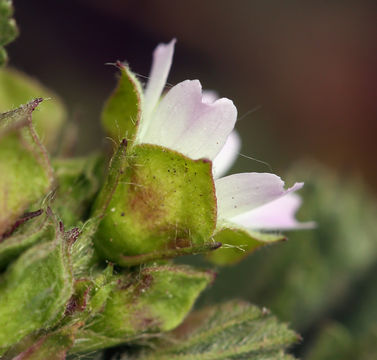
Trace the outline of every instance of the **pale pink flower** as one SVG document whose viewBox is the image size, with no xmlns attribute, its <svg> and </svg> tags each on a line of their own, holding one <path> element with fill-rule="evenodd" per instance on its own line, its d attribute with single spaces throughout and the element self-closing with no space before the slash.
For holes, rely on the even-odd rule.
<svg viewBox="0 0 377 360">
<path fill-rule="evenodd" d="M 228 170 L 237 157 L 240 149 L 240 140 L 238 134 L 233 130 L 237 119 L 237 110 L 232 101 L 226 98 L 217 99 L 216 93 L 210 92 L 203 92 L 199 80 L 186 80 L 172 87 L 166 94 L 162 95 L 171 66 L 174 51 L 175 39 L 169 43 L 158 45 L 154 52 L 151 72 L 144 94 L 141 122 L 136 139 L 136 143 L 145 143 L 158 145 L 177 151 L 190 158 L 195 159 L 206 158 L 212 161 L 215 181 L 218 217 L 218 228 L 231 224 L 251 230 L 278 230 L 311 227 L 313 223 L 299 223 L 295 218 L 295 214 L 301 203 L 299 196 L 293 193 L 303 187 L 303 183 L 296 183 L 288 189 L 284 189 L 284 183 L 278 176 L 268 173 L 241 173 L 222 177 Z"/>
</svg>

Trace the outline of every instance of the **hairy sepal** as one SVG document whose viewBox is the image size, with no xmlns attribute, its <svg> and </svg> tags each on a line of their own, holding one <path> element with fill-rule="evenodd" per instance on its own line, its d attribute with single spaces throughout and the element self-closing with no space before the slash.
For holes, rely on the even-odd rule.
<svg viewBox="0 0 377 360">
<path fill-rule="evenodd" d="M 119 141 L 124 138 L 129 142 L 132 142 L 135 138 L 140 121 L 143 97 L 142 88 L 137 78 L 129 69 L 127 65 L 117 62 L 116 65 L 120 72 L 118 83 L 116 88 L 107 101 L 102 112 L 102 124 L 107 133 L 115 140 Z"/>
<path fill-rule="evenodd" d="M 119 174 L 116 186 L 107 205 L 97 234 L 94 240 L 97 250 L 105 259 L 113 261 L 122 266 L 128 266 L 163 258 L 170 258 L 185 254 L 206 252 L 220 246 L 217 242 L 211 239 L 216 223 L 216 200 L 212 175 L 211 162 L 205 159 L 193 160 L 171 150 L 153 145 L 144 144 L 135 146 L 125 159 L 126 163 Z"/>
<path fill-rule="evenodd" d="M 207 259 L 213 264 L 222 266 L 227 265 L 232 265 L 241 261 L 246 257 L 261 247 L 286 240 L 286 236 L 276 233 L 265 233 L 254 231 L 240 227 L 234 224 L 227 224 L 218 229 L 214 236 L 215 241 L 222 243 L 222 247 L 206 255 Z"/>
</svg>

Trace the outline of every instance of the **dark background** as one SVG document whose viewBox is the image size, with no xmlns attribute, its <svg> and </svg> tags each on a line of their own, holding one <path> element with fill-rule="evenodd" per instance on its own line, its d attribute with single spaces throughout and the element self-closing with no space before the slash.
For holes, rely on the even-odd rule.
<svg viewBox="0 0 377 360">
<path fill-rule="evenodd" d="M 204 88 L 217 90 L 220 95 L 231 98 L 239 109 L 239 121 L 237 125 L 243 140 L 242 154 L 267 161 L 278 174 L 296 159 L 310 157 L 330 165 L 346 176 L 353 172 L 361 173 L 367 183 L 377 186 L 376 136 L 377 124 L 376 79 L 377 41 L 376 1 L 295 1 L 251 0 L 175 1 L 80 0 L 72 1 L 15 0 L 16 17 L 21 31 L 20 37 L 9 47 L 11 64 L 36 77 L 60 94 L 81 131 L 78 153 L 84 153 L 104 142 L 98 119 L 102 105 L 115 83 L 115 68 L 103 64 L 119 59 L 128 61 L 134 71 L 144 76 L 148 76 L 153 48 L 160 42 L 166 42 L 176 36 L 178 41 L 169 83 L 174 84 L 185 79 L 200 78 Z M 242 157 L 238 160 L 238 168 L 244 170 L 269 171 L 268 167 Z"/>
</svg>

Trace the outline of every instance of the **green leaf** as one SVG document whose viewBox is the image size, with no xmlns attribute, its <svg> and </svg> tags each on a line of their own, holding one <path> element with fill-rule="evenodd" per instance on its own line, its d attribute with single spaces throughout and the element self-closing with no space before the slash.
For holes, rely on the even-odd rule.
<svg viewBox="0 0 377 360">
<path fill-rule="evenodd" d="M 231 265 L 237 263 L 250 254 L 262 246 L 265 246 L 280 241 L 286 240 L 285 236 L 277 234 L 267 233 L 262 233 L 234 227 L 224 227 L 214 235 L 215 241 L 221 243 L 222 247 L 214 251 L 207 254 L 206 256 L 209 261 L 216 265 Z"/>
<path fill-rule="evenodd" d="M 102 123 L 107 133 L 118 142 L 125 138 L 129 141 L 134 140 L 141 116 L 142 96 L 142 89 L 138 80 L 126 65 L 117 62 L 117 65 L 120 71 L 120 76 L 117 88 L 115 90 L 106 103 L 102 115 Z"/>
<path fill-rule="evenodd" d="M 0 353 L 26 336 L 38 330 L 48 328 L 56 324 L 63 314 L 67 303 L 73 291 L 72 277 L 66 236 L 60 229 L 56 229 L 56 238 L 52 241 L 36 245 L 25 252 L 9 267 L 4 275 L 0 284 Z"/>
<path fill-rule="evenodd" d="M 192 160 L 176 152 L 157 146 L 144 144 L 133 147 L 133 151 L 127 157 L 128 167 L 123 167 L 115 190 L 111 195 L 111 199 L 107 207 L 97 235 L 94 240 L 96 248 L 103 257 L 123 266 L 133 265 L 157 259 L 173 257 L 184 254 L 205 252 L 220 245 L 211 239 L 216 223 L 216 202 L 210 162 L 206 160 Z M 94 208 L 98 209 L 101 205 L 97 204 Z"/>
<path fill-rule="evenodd" d="M 17 106 L 29 102 L 32 98 L 41 97 L 45 99 L 43 103 L 33 115 L 33 121 L 36 131 L 42 142 L 50 151 L 55 150 L 59 139 L 59 135 L 66 117 L 66 111 L 58 96 L 48 89 L 43 86 L 36 80 L 16 70 L 8 68 L 0 69 L 0 112 L 4 112 Z"/>
<path fill-rule="evenodd" d="M 285 349 L 299 340 L 299 336 L 287 328 L 286 324 L 281 324 L 265 309 L 260 310 L 255 306 L 239 301 L 234 301 L 207 308 L 194 313 L 172 334 L 172 339 L 161 344 L 162 346 L 141 356 L 140 360 L 189 360 L 193 359 L 212 360 L 232 360 L 251 359 L 260 360 L 264 359 L 275 360 L 283 360 L 294 359 L 290 356 L 283 353 Z"/>
<path fill-rule="evenodd" d="M 213 273 L 197 271 L 187 266 L 155 266 L 142 269 L 137 273 L 130 273 L 129 275 L 117 276 L 115 289 L 108 296 L 106 303 L 101 312 L 87 321 L 85 328 L 79 331 L 73 352 L 84 352 L 123 343 L 128 343 L 147 338 L 148 334 L 152 335 L 157 333 L 170 330 L 179 325 L 190 310 L 198 296 L 213 279 Z"/>
<path fill-rule="evenodd" d="M 4 65 L 7 59 L 7 55 L 4 46 L 10 43 L 16 38 L 18 34 L 18 30 L 15 22 L 12 18 L 13 14 L 13 8 L 11 0 L 0 0 L 0 66 Z"/>
<path fill-rule="evenodd" d="M 0 115 L 0 174 L 7 174 L 0 177 L 0 203 L 2 207 L 0 214 L 0 237 L 9 230 L 19 217 L 34 203 L 41 200 L 51 187 L 53 180 L 53 171 L 50 165 L 49 158 L 45 148 L 41 143 L 32 125 L 31 118 L 31 114 L 43 99 L 37 99 L 15 110 Z"/>
</svg>

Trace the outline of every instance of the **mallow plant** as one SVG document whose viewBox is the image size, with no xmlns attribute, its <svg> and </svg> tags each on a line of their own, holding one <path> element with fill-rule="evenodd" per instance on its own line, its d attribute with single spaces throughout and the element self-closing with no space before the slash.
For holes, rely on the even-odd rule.
<svg viewBox="0 0 377 360">
<path fill-rule="evenodd" d="M 277 175 L 266 173 L 242 173 L 225 176 L 239 150 L 240 138 L 234 129 L 238 113 L 232 101 L 202 90 L 199 80 L 185 80 L 164 93 L 175 45 L 174 41 L 158 45 L 154 53 L 151 72 L 147 84 L 142 84 L 125 63 L 115 63 L 120 74 L 117 87 L 104 105 L 102 116 L 103 127 L 115 144 L 112 156 L 98 153 L 78 158 L 64 157 L 65 137 L 62 133 L 66 119 L 65 110 L 56 96 L 27 76 L 7 67 L 0 70 L 0 266 L 0 355 L 4 359 L 58 359 L 103 356 L 105 349 L 118 346 L 118 358 L 161 359 L 293 359 L 284 351 L 300 337 L 266 310 L 238 300 L 192 311 L 196 299 L 215 280 L 216 268 L 237 262 L 260 247 L 286 239 L 279 230 L 311 227 L 313 223 L 298 223 L 294 217 L 301 201 L 296 192 L 304 184 L 296 183 L 288 189 Z M 208 265 L 203 269 L 177 263 L 175 259 L 183 255 L 204 256 Z M 8 23 L 11 10 L 9 1 L 1 1 L 1 7 L 9 9 L 2 21 Z"/>
</svg>

